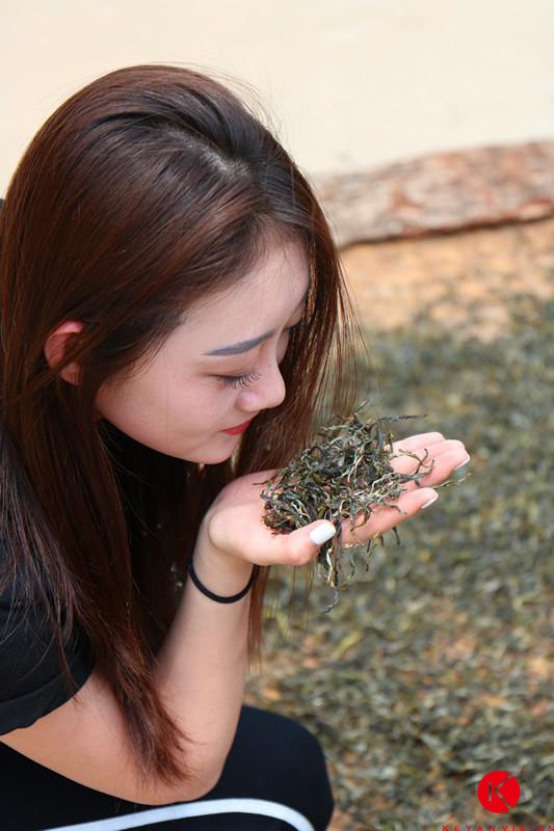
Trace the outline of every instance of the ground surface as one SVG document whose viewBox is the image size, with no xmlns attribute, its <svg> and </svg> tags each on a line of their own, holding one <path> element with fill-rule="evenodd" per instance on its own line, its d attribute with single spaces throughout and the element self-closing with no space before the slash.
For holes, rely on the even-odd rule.
<svg viewBox="0 0 554 831">
<path fill-rule="evenodd" d="M 367 572 L 360 562 L 357 578 L 331 613 L 321 613 L 330 597 L 318 583 L 307 601 L 299 588 L 297 602 L 288 604 L 290 573 L 274 575 L 264 668 L 249 681 L 249 701 L 300 719 L 318 734 L 329 759 L 337 802 L 332 831 L 441 830 L 443 824 L 493 825 L 554 823 L 553 599 L 554 595 L 552 488 L 554 477 L 554 417 L 551 404 L 554 385 L 554 223 L 553 219 L 449 236 L 349 248 L 343 258 L 372 352 L 376 415 L 428 412 L 426 420 L 397 435 L 436 429 L 464 441 L 472 456 L 471 476 L 457 487 L 443 490 L 437 505 L 402 528 L 400 547 L 390 538 L 374 555 Z M 484 811 L 474 793 L 481 777 L 495 769 L 509 770 L 521 783 L 518 807 L 501 816 Z"/>
<path fill-rule="evenodd" d="M 373 329 L 405 329 L 419 316 L 429 313 L 431 319 L 446 326 L 463 324 L 466 333 L 488 341 L 506 330 L 509 313 L 506 301 L 509 296 L 529 292 L 542 299 L 554 296 L 554 218 L 545 220 L 426 238 L 352 246 L 343 252 L 343 260 L 353 295 L 357 302 L 360 316 Z"/>
</svg>

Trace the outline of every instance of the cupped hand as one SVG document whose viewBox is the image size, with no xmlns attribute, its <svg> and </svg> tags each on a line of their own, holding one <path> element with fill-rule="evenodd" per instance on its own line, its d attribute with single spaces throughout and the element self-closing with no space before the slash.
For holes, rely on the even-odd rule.
<svg viewBox="0 0 554 831">
<path fill-rule="evenodd" d="M 323 540 L 316 544 L 309 535 L 317 528 L 333 526 L 329 521 L 319 520 L 287 534 L 276 534 L 263 523 L 264 503 L 260 496 L 266 482 L 277 471 L 269 470 L 246 475 L 235 480 L 223 489 L 206 514 L 203 524 L 212 546 L 222 553 L 261 566 L 280 564 L 298 566 L 306 564 L 316 557 Z M 342 537 L 345 544 L 359 544 L 388 531 L 416 514 L 436 499 L 439 493 L 433 488 L 448 479 L 454 470 L 469 461 L 469 456 L 462 442 L 447 439 L 437 431 L 412 436 L 394 443 L 395 458 L 390 462 L 397 472 L 411 474 L 417 471 L 430 470 L 418 481 L 406 482 L 394 507 L 378 507 L 373 509 L 368 521 L 353 528 L 351 520 L 342 520 Z"/>
<path fill-rule="evenodd" d="M 447 480 L 455 470 L 469 462 L 470 457 L 463 443 L 457 440 L 448 440 L 439 432 L 430 432 L 415 435 L 394 443 L 395 458 L 390 461 L 395 471 L 402 474 L 425 473 L 418 481 L 406 482 L 402 487 L 402 492 L 392 507 L 377 507 L 372 509 L 370 519 L 364 524 L 357 524 L 361 521 L 357 517 L 353 522 L 346 520 L 342 522 L 342 536 L 344 544 L 359 544 L 367 541 L 373 537 L 385 533 L 432 504 L 440 496 L 434 488 Z"/>
</svg>

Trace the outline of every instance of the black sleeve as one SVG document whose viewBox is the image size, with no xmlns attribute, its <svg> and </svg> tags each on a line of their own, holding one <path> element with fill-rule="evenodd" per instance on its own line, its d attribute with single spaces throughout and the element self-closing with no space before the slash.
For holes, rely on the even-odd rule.
<svg viewBox="0 0 554 831">
<path fill-rule="evenodd" d="M 58 655 L 53 631 L 48 622 L 44 607 L 38 603 L 28 606 L 22 604 L 19 593 L 11 585 L 0 596 L 0 736 L 15 729 L 29 726 L 67 701 L 85 682 L 91 673 L 94 663 L 89 641 L 77 627 L 63 647 L 75 685 L 73 694 L 67 687 Z"/>
</svg>

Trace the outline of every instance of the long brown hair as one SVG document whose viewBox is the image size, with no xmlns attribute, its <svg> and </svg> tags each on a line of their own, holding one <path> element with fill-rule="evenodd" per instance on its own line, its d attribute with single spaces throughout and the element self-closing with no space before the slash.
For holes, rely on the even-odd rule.
<svg viewBox="0 0 554 831">
<path fill-rule="evenodd" d="M 3 582 L 16 575 L 28 598 L 40 598 L 52 620 L 63 664 L 62 643 L 77 624 L 91 641 L 96 668 L 108 682 L 122 708 L 142 768 L 170 782 L 183 773 L 177 762 L 178 730 L 158 698 L 152 677 L 155 655 L 172 621 L 202 515 L 225 483 L 239 474 L 282 466 L 309 441 L 322 410 L 344 414 L 353 406 L 352 318 L 337 251 L 324 216 L 309 183 L 260 118 L 228 88 L 209 76 L 183 67 L 144 65 L 113 71 L 77 92 L 47 120 L 28 148 L 11 181 L 0 218 L 1 356 L 0 502 L 1 532 L 9 547 Z M 123 377 L 164 342 L 190 305 L 238 280 L 258 258 L 266 240 L 275 234 L 302 242 L 310 261 L 311 283 L 304 328 L 293 334 L 282 367 L 288 395 L 280 407 L 263 412 L 245 435 L 235 458 L 219 465 L 199 465 L 164 455 L 134 441 L 106 421 L 94 421 L 94 401 L 100 385 Z M 58 366 L 50 367 L 44 356 L 45 341 L 56 327 L 68 320 L 84 321 Z M 261 601 L 268 574 L 259 574 L 251 609 L 250 643 L 253 650 L 260 640 Z M 63 381 L 59 371 L 73 360 L 80 364 L 80 381 L 75 385 Z"/>
</svg>

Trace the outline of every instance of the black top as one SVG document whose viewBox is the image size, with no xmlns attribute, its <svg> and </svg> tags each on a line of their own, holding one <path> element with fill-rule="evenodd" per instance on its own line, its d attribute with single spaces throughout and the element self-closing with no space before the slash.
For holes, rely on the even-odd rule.
<svg viewBox="0 0 554 831">
<path fill-rule="evenodd" d="M 0 596 L 0 736 L 16 729 L 30 726 L 38 719 L 52 711 L 68 700 L 72 694 L 67 688 L 58 656 L 53 632 L 47 621 L 45 609 L 37 602 L 27 608 L 16 585 L 10 585 Z M 71 673 L 77 686 L 81 687 L 90 675 L 94 664 L 89 642 L 81 631 L 76 628 L 68 642 L 63 645 Z M 5 542 L 0 541 L 0 562 L 5 552 Z"/>
</svg>

